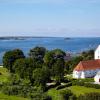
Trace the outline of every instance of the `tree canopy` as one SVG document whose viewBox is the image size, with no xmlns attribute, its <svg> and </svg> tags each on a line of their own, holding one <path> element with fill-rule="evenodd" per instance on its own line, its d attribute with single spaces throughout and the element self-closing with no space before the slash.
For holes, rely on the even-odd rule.
<svg viewBox="0 0 100 100">
<path fill-rule="evenodd" d="M 25 58 L 23 51 L 19 49 L 15 49 L 10 51 L 9 51 L 4 54 L 3 59 L 3 66 L 9 70 L 10 72 L 14 72 L 13 67 L 14 62 L 18 59 L 23 58 Z"/>
</svg>

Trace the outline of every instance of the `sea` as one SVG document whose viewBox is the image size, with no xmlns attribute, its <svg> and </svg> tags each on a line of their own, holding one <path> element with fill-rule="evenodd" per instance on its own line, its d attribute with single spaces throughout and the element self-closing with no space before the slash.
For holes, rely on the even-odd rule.
<svg viewBox="0 0 100 100">
<path fill-rule="evenodd" d="M 56 37 L 16 37 L 18 38 L 12 37 L 14 38 L 10 37 L 11 38 L 5 37 L 7 38 L 0 38 L 0 64 L 2 64 L 2 58 L 5 52 L 11 50 L 15 49 L 19 49 L 23 50 L 23 51 L 27 57 L 29 53 L 29 50 L 37 46 L 48 48 L 46 49 L 49 50 L 57 49 L 57 48 L 69 53 L 76 54 L 80 53 L 84 51 L 86 51 L 92 49 L 96 49 L 96 48 L 100 43 L 100 39 L 99 37 L 91 38 L 72 38 Z"/>
</svg>

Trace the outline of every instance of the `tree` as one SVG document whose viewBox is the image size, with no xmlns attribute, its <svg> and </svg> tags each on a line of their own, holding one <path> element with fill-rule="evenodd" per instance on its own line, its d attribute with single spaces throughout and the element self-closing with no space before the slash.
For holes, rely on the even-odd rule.
<svg viewBox="0 0 100 100">
<path fill-rule="evenodd" d="M 31 49 L 29 53 L 29 55 L 33 60 L 36 67 L 37 68 L 42 68 L 44 62 L 43 59 L 46 52 L 46 49 L 43 47 L 36 47 L 32 49 Z"/>
<path fill-rule="evenodd" d="M 35 68 L 33 59 L 29 58 L 23 58 L 25 59 L 20 59 L 16 60 L 15 64 L 14 62 L 14 67 L 13 67 L 15 71 L 15 73 L 17 73 L 21 78 L 28 79 L 32 82 L 32 77 L 33 71 Z"/>
<path fill-rule="evenodd" d="M 55 78 L 57 82 L 60 82 L 63 77 L 64 73 L 64 65 L 65 63 L 64 58 L 66 54 L 65 55 L 65 51 L 64 53 L 63 51 L 59 49 L 55 49 L 55 50 L 50 51 L 46 53 L 44 57 L 44 61 L 46 65 L 46 67 L 47 65 L 51 72 L 51 75 Z"/>
<path fill-rule="evenodd" d="M 52 74 L 54 78 L 55 78 L 57 82 L 61 82 L 62 78 L 63 80 L 64 72 L 64 60 L 62 59 L 57 59 L 52 68 Z"/>
<path fill-rule="evenodd" d="M 56 59 L 60 58 L 64 59 L 64 58 L 66 55 L 66 53 L 60 49 L 56 49 L 52 51 L 54 54 L 54 59 Z"/>
<path fill-rule="evenodd" d="M 94 50 L 88 50 L 90 51 L 86 51 L 82 52 L 81 56 L 83 57 L 83 60 L 93 60 L 94 58 Z"/>
<path fill-rule="evenodd" d="M 46 49 L 43 47 L 36 47 L 32 49 L 31 48 L 29 55 L 31 58 L 38 60 L 43 61 L 43 58 L 46 52 Z"/>
<path fill-rule="evenodd" d="M 23 58 L 25 58 L 24 53 L 23 54 L 22 50 L 18 49 L 14 49 L 16 50 L 9 51 L 4 54 L 3 59 L 3 66 L 9 70 L 10 72 L 14 72 L 13 67 L 14 62 L 18 59 Z"/>
<path fill-rule="evenodd" d="M 46 84 L 50 78 L 50 74 L 49 69 L 48 70 L 45 66 L 44 68 L 38 68 L 33 71 L 33 79 L 35 80 L 35 84 L 38 86 L 41 86 L 43 90 L 45 90 Z"/>
<path fill-rule="evenodd" d="M 44 62 L 46 65 L 47 66 L 51 69 L 53 64 L 54 64 L 55 60 L 54 59 L 54 53 L 51 51 L 50 51 L 46 53 L 44 57 Z"/>
<path fill-rule="evenodd" d="M 77 57 L 73 57 L 71 60 L 66 62 L 65 64 L 67 72 L 72 72 L 75 67 L 76 67 L 79 62 L 83 60 L 83 57 L 81 56 L 76 56 Z"/>
<path fill-rule="evenodd" d="M 27 69 L 26 60 L 24 59 L 17 59 L 19 60 L 15 60 L 17 61 L 15 62 L 13 67 L 15 71 L 15 73 L 16 73 L 22 78 L 27 78 L 28 77 L 27 72 L 28 74 Z"/>
<path fill-rule="evenodd" d="M 55 50 L 50 51 L 45 54 L 44 59 L 45 64 L 50 68 L 52 68 L 52 66 L 56 61 L 58 59 L 64 59 L 65 55 L 66 55 L 64 51 L 63 53 L 63 51 L 59 49 L 55 49 Z"/>
</svg>

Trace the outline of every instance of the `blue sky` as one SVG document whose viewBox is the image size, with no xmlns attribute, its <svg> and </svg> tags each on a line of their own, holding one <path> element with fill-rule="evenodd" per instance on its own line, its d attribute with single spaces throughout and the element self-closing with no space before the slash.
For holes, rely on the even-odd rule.
<svg viewBox="0 0 100 100">
<path fill-rule="evenodd" d="M 17 36 L 21 35 L 37 36 L 66 36 L 71 37 L 69 36 L 75 37 L 98 36 L 100 37 L 100 0 L 0 0 L 0 36 L 13 36 L 17 35 Z"/>
</svg>

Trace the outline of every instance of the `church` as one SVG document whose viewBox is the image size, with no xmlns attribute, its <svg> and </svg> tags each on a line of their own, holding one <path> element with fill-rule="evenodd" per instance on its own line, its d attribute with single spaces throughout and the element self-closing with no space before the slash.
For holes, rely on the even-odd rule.
<svg viewBox="0 0 100 100">
<path fill-rule="evenodd" d="M 82 61 L 80 61 L 78 65 L 74 68 L 73 73 L 73 78 L 78 78 L 76 79 L 80 78 L 84 78 L 82 79 L 87 78 L 91 78 L 96 76 L 96 75 L 100 70 L 100 44 L 95 51 L 94 54 L 94 60 Z"/>
</svg>

